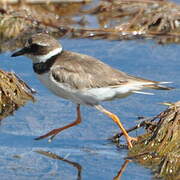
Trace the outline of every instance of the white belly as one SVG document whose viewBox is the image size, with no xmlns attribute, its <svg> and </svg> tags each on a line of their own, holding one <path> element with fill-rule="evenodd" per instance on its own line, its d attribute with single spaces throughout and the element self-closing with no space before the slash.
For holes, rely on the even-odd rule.
<svg viewBox="0 0 180 180">
<path fill-rule="evenodd" d="M 52 79 L 52 78 L 49 73 L 45 73 L 40 75 L 37 74 L 38 79 L 51 91 L 58 96 L 59 96 L 65 99 L 69 99 L 70 97 L 68 96 L 70 96 L 69 92 L 62 87 L 62 89 L 59 84 L 57 85 Z"/>
<path fill-rule="evenodd" d="M 39 80 L 50 90 L 55 94 L 60 97 L 66 99 L 68 99 L 77 104 L 91 105 L 91 106 L 99 104 L 99 102 L 104 101 L 108 101 L 117 98 L 123 98 L 133 93 L 134 90 L 140 90 L 142 87 L 138 85 L 138 86 L 133 85 L 129 86 L 125 85 L 122 85 L 118 87 L 107 87 L 97 88 L 78 90 L 79 89 L 74 89 L 67 84 L 65 83 L 59 83 L 53 78 L 51 74 L 47 73 L 43 73 L 45 74 L 37 75 Z"/>
<path fill-rule="evenodd" d="M 40 75 L 37 74 L 38 79 L 51 91 L 56 95 L 62 98 L 67 99 L 68 99 L 73 102 L 77 104 L 90 105 L 95 105 L 99 104 L 99 101 L 95 98 L 94 97 L 89 95 L 89 94 L 84 93 L 84 91 L 82 91 L 75 89 L 70 88 L 67 84 L 63 83 L 59 83 L 55 80 L 54 79 L 49 73 L 45 73 Z"/>
</svg>

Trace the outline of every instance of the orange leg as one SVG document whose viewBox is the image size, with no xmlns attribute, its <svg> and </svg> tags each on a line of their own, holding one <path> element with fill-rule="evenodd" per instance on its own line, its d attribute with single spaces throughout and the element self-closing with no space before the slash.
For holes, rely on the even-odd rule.
<svg viewBox="0 0 180 180">
<path fill-rule="evenodd" d="M 81 115 L 80 110 L 80 106 L 78 103 L 77 108 L 77 117 L 75 121 L 63 127 L 51 130 L 51 131 L 46 134 L 43 135 L 36 138 L 34 139 L 37 140 L 43 139 L 50 136 L 51 136 L 49 140 L 50 141 L 59 133 L 64 130 L 73 126 L 75 126 L 81 123 Z"/>
<path fill-rule="evenodd" d="M 137 138 L 136 138 L 129 136 L 122 124 L 119 119 L 116 115 L 108 111 L 101 106 L 99 105 L 98 105 L 94 107 L 96 107 L 96 109 L 97 109 L 105 114 L 111 118 L 119 127 L 123 133 L 126 139 L 128 146 L 128 148 L 132 148 L 132 141 L 137 141 Z"/>
</svg>

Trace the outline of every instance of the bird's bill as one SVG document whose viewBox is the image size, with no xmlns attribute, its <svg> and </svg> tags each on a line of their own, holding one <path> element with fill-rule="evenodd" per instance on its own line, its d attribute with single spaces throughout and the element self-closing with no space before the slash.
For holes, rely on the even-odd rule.
<svg viewBox="0 0 180 180">
<path fill-rule="evenodd" d="M 14 57 L 23 55 L 29 52 L 29 48 L 26 47 L 12 54 L 11 57 Z"/>
</svg>

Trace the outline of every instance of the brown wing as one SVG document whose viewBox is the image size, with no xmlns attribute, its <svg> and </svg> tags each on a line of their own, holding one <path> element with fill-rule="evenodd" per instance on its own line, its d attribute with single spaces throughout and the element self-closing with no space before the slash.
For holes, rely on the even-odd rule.
<svg viewBox="0 0 180 180">
<path fill-rule="evenodd" d="M 63 83 L 67 83 L 70 87 L 78 89 L 91 88 L 95 88 L 111 86 L 118 86 L 127 82 L 127 79 L 128 75 L 112 68 L 106 64 L 92 57 L 68 51 L 63 51 L 61 55 L 57 61 L 55 62 L 56 68 L 52 68 L 52 75 L 58 82 Z"/>
</svg>

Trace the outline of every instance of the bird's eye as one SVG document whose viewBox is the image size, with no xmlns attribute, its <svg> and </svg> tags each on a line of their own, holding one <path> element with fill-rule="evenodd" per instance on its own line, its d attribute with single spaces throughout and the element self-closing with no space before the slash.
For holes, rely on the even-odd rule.
<svg viewBox="0 0 180 180">
<path fill-rule="evenodd" d="M 32 39 L 30 39 L 32 38 L 28 39 L 28 44 L 32 44 Z"/>
</svg>

